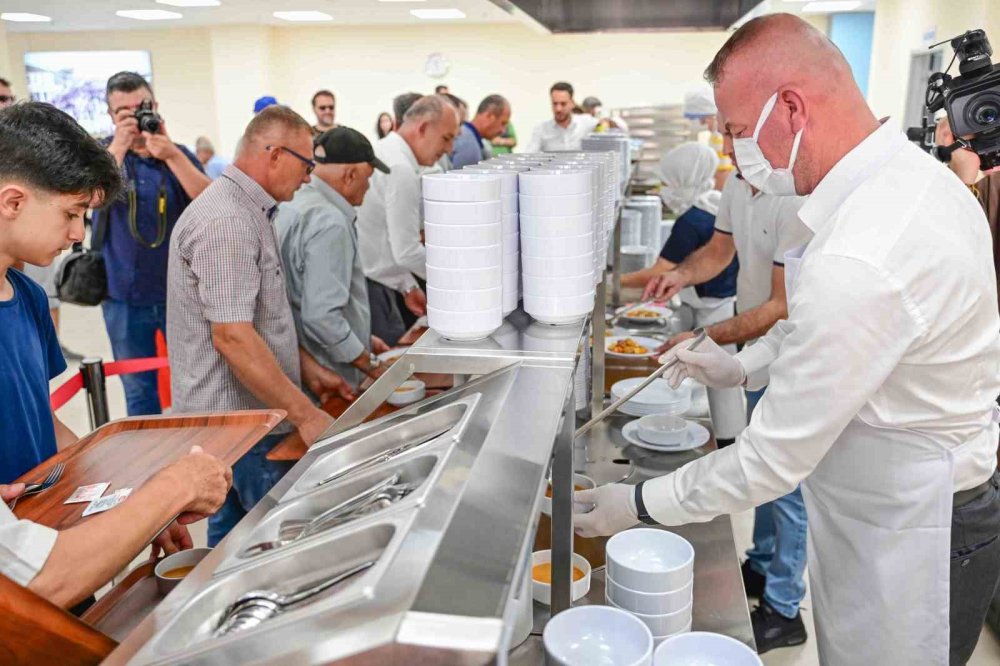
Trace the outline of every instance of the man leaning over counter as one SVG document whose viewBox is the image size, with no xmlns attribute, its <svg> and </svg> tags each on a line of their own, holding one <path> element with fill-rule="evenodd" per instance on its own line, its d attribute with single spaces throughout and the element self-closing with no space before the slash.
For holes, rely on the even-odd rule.
<svg viewBox="0 0 1000 666">
<path fill-rule="evenodd" d="M 0 475 L 0 573 L 61 607 L 70 607 L 96 591 L 129 563 L 149 543 L 169 553 L 192 546 L 185 524 L 218 510 L 229 486 L 230 470 L 218 460 L 194 447 L 191 453 L 156 474 L 122 504 L 62 532 L 15 516 L 6 503 L 24 492 L 24 484 L 5 485 L 53 455 L 76 441 L 76 436 L 51 412 L 47 382 L 66 369 L 42 288 L 12 267 L 21 261 L 43 266 L 50 264 L 61 251 L 84 238 L 83 215 L 89 207 L 116 197 L 123 187 L 117 166 L 108 152 L 68 115 L 43 102 L 26 102 L 0 112 L 0 231 Z"/>
<path fill-rule="evenodd" d="M 613 533 L 641 520 L 667 525 L 697 522 L 747 509 L 791 492 L 801 482 L 809 517 L 809 567 L 821 664 L 840 666 L 864 664 L 964 664 L 974 650 L 1000 570 L 1000 473 L 996 471 L 997 430 L 994 400 L 1000 391 L 1000 322 L 989 232 L 978 203 L 958 180 L 889 125 L 881 125 L 867 105 L 842 54 L 823 34 L 796 17 L 777 13 L 750 21 L 732 35 L 707 70 L 727 135 L 731 136 L 741 171 L 751 185 L 774 195 L 810 194 L 799 216 L 815 235 L 806 249 L 785 255 L 789 315 L 756 344 L 731 357 L 708 339 L 696 352 L 680 344 L 663 357 L 681 361 L 668 374 L 675 385 L 688 375 L 710 386 L 757 386 L 747 378 L 768 367 L 769 389 L 735 445 L 704 456 L 673 473 L 634 487 L 616 484 L 578 493 L 577 501 L 597 503 L 593 513 L 574 515 L 583 535 Z"/>
</svg>

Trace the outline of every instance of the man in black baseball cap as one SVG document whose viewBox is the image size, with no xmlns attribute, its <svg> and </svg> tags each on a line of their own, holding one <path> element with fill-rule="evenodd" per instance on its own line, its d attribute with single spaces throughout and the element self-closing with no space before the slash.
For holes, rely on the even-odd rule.
<svg viewBox="0 0 1000 666">
<path fill-rule="evenodd" d="M 295 322 L 300 345 L 322 365 L 346 379 L 356 391 L 366 377 L 377 378 L 385 371 L 375 354 L 389 350 L 384 342 L 371 334 L 371 312 L 366 281 L 361 266 L 357 245 L 355 206 L 360 206 L 369 188 L 369 180 L 376 169 L 389 174 L 389 168 L 376 157 L 369 140 L 355 130 L 340 125 L 315 137 L 313 155 L 316 165 L 311 181 L 298 190 L 291 201 L 280 205 L 275 223 L 285 272 L 286 287 Z"/>
</svg>

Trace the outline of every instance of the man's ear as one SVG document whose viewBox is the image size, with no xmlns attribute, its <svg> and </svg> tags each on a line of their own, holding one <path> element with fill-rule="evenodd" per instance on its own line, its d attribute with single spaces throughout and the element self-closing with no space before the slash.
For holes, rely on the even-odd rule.
<svg viewBox="0 0 1000 666">
<path fill-rule="evenodd" d="M 27 192 L 22 186 L 11 183 L 0 186 L 0 217 L 8 219 L 15 219 L 23 210 L 29 196 Z"/>
</svg>

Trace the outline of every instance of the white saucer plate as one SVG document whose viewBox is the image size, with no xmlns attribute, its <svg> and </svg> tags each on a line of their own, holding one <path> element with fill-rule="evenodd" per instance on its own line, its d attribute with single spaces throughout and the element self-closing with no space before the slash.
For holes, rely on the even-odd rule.
<svg viewBox="0 0 1000 666">
<path fill-rule="evenodd" d="M 637 419 L 625 425 L 622 430 L 623 437 L 631 444 L 650 450 L 663 453 L 680 452 L 692 450 L 701 447 L 709 441 L 710 437 L 709 431 L 703 425 L 693 422 L 688 422 L 687 440 L 678 446 L 664 446 L 648 443 L 641 439 L 638 434 L 638 424 Z"/>
</svg>

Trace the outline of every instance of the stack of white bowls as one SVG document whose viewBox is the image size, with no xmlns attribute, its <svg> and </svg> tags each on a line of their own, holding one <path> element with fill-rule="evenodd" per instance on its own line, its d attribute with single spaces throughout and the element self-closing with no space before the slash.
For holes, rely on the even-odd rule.
<svg viewBox="0 0 1000 666">
<path fill-rule="evenodd" d="M 592 133 L 583 139 L 581 144 L 584 151 L 605 151 L 614 150 L 617 155 L 616 163 L 618 175 L 617 182 L 616 201 L 621 199 L 625 186 L 631 176 L 631 143 L 628 135 L 620 130 L 612 130 L 602 133 Z"/>
<path fill-rule="evenodd" d="M 694 549 L 688 541 L 673 533 L 662 529 L 640 528 L 620 532 L 608 540 L 606 547 L 606 600 L 608 604 L 631 613 L 643 622 L 653 634 L 654 642 L 658 644 L 668 638 L 691 630 L 693 599 L 693 577 Z"/>
<path fill-rule="evenodd" d="M 592 229 L 594 244 L 594 281 L 595 285 L 603 276 L 603 271 L 601 245 L 607 243 L 603 230 L 603 223 L 599 198 L 601 188 L 600 165 L 595 162 L 580 160 L 559 159 L 552 162 L 547 166 L 547 169 L 573 171 L 583 170 L 588 172 L 591 178 L 592 206 Z"/>
<path fill-rule="evenodd" d="M 517 308 L 520 294 L 519 250 L 520 246 L 518 205 L 518 167 L 498 168 L 471 166 L 462 169 L 462 173 L 468 173 L 495 176 L 501 178 L 501 219 L 503 255 L 503 275 L 502 279 L 503 295 L 503 313 L 505 317 Z"/>
<path fill-rule="evenodd" d="M 524 306 L 526 312 L 540 322 L 555 325 L 564 325 L 582 320 L 592 310 L 595 293 L 594 284 L 594 210 L 591 175 L 587 170 L 534 169 L 519 174 L 519 190 Z"/>
<path fill-rule="evenodd" d="M 639 212 L 641 216 L 640 231 L 640 244 L 646 247 L 649 252 L 655 255 L 659 253 L 662 247 L 660 240 L 660 225 L 662 218 L 662 203 L 659 196 L 631 196 L 626 200 L 625 209 Z"/>
<path fill-rule="evenodd" d="M 499 176 L 452 172 L 444 174 L 427 174 L 422 179 L 426 251 L 428 325 L 444 337 L 453 340 L 474 340 L 486 338 L 501 326 L 503 318 L 503 270 L 501 180 Z"/>
</svg>

